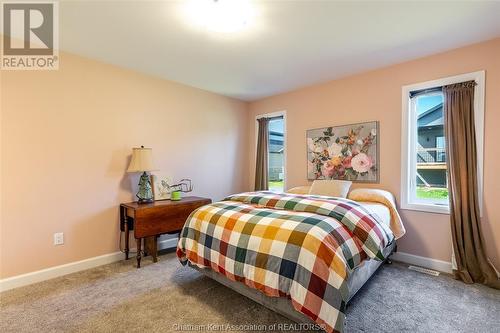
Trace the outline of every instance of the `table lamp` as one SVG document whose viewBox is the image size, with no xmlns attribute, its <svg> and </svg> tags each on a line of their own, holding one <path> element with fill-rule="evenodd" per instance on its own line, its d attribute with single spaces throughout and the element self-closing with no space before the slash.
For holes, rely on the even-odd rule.
<svg viewBox="0 0 500 333">
<path fill-rule="evenodd" d="M 139 148 L 133 148 L 132 158 L 129 166 L 126 172 L 143 172 L 140 178 L 138 191 L 136 195 L 140 204 L 145 203 L 150 203 L 154 201 L 153 196 L 152 186 L 150 178 L 147 172 L 156 170 L 154 167 L 151 148 L 144 148 L 144 145 Z"/>
</svg>

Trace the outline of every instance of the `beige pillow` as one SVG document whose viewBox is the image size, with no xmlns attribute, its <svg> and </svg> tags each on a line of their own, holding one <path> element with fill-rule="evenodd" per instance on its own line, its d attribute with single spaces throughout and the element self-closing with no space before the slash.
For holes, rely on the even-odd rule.
<svg viewBox="0 0 500 333">
<path fill-rule="evenodd" d="M 316 195 L 320 195 L 346 198 L 346 197 L 352 184 L 352 181 L 334 180 L 315 180 L 312 185 L 309 194 Z"/>
<path fill-rule="evenodd" d="M 310 190 L 310 186 L 298 186 L 300 187 L 295 187 L 288 190 L 287 193 L 296 194 L 309 194 Z"/>
</svg>

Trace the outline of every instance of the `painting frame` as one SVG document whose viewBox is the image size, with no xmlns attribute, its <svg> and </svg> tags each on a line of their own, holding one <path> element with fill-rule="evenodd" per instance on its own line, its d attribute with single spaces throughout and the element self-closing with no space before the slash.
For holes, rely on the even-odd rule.
<svg viewBox="0 0 500 333">
<path fill-rule="evenodd" d="M 335 180 L 349 180 L 356 183 L 371 183 L 375 184 L 380 182 L 380 123 L 376 120 L 363 122 L 315 128 L 306 130 L 306 157 L 307 165 L 306 170 L 307 180 L 311 181 L 316 180 L 330 179 Z M 354 159 L 357 154 L 361 155 Z M 318 136 L 318 132 L 323 134 Z M 355 164 L 351 165 L 352 160 Z"/>
<path fill-rule="evenodd" d="M 169 188 L 170 184 L 172 184 L 172 177 L 167 175 L 159 174 L 150 174 L 154 201 L 170 200 L 171 196 L 171 192 Z M 162 186 L 162 182 L 166 182 L 166 186 Z"/>
</svg>

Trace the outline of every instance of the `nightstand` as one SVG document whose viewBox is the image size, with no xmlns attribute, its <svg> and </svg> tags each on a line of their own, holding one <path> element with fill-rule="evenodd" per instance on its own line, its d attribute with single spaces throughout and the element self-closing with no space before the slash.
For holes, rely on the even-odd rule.
<svg viewBox="0 0 500 333">
<path fill-rule="evenodd" d="M 199 197 L 186 197 L 178 201 L 164 200 L 146 204 L 138 204 L 137 202 L 123 203 L 120 206 L 120 228 L 125 234 L 125 258 L 129 259 L 129 233 L 133 230 L 137 245 L 137 267 L 140 268 L 142 245 L 143 239 L 145 239 L 144 245 L 145 253 L 152 255 L 154 262 L 157 262 L 157 239 L 160 235 L 180 232 L 190 214 L 196 209 L 207 204 L 211 203 L 211 199 Z"/>
</svg>

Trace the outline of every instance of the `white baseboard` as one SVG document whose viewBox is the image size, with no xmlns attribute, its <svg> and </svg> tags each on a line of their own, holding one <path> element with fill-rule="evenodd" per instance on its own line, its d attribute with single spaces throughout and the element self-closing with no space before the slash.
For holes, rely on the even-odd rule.
<svg viewBox="0 0 500 333">
<path fill-rule="evenodd" d="M 0 292 L 55 278 L 80 271 L 122 260 L 125 256 L 121 251 L 109 254 L 103 255 L 45 269 L 0 280 Z M 402 252 L 396 252 L 391 257 L 392 259 L 406 263 L 436 270 L 441 272 L 452 273 L 451 263 L 435 259 L 424 257 Z M 177 243 L 177 237 L 158 241 L 158 249 L 161 250 L 176 247 Z"/>
<path fill-rule="evenodd" d="M 124 254 L 121 252 L 112 253 L 103 255 L 53 267 L 7 278 L 0 280 L 0 292 L 28 285 L 62 276 L 84 270 L 111 263 L 119 261 L 124 259 Z M 177 238 L 170 238 L 158 242 L 158 249 L 161 250 L 174 247 L 177 245 Z"/>
<path fill-rule="evenodd" d="M 176 237 L 174 238 L 169 238 L 158 242 L 158 250 L 168 249 L 169 248 L 173 248 L 177 246 L 178 238 Z"/>
<path fill-rule="evenodd" d="M 0 280 L 0 292 L 50 279 L 76 272 L 107 264 L 118 261 L 123 259 L 124 255 L 122 252 L 116 252 L 114 253 L 108 254 L 86 259 L 41 270 L 28 273 L 7 278 Z"/>
<path fill-rule="evenodd" d="M 391 258 L 398 261 L 422 267 L 428 268 L 442 272 L 447 273 L 452 273 L 452 266 L 451 262 L 448 262 L 440 260 L 424 257 L 402 252 L 396 252 L 392 254 Z"/>
</svg>

